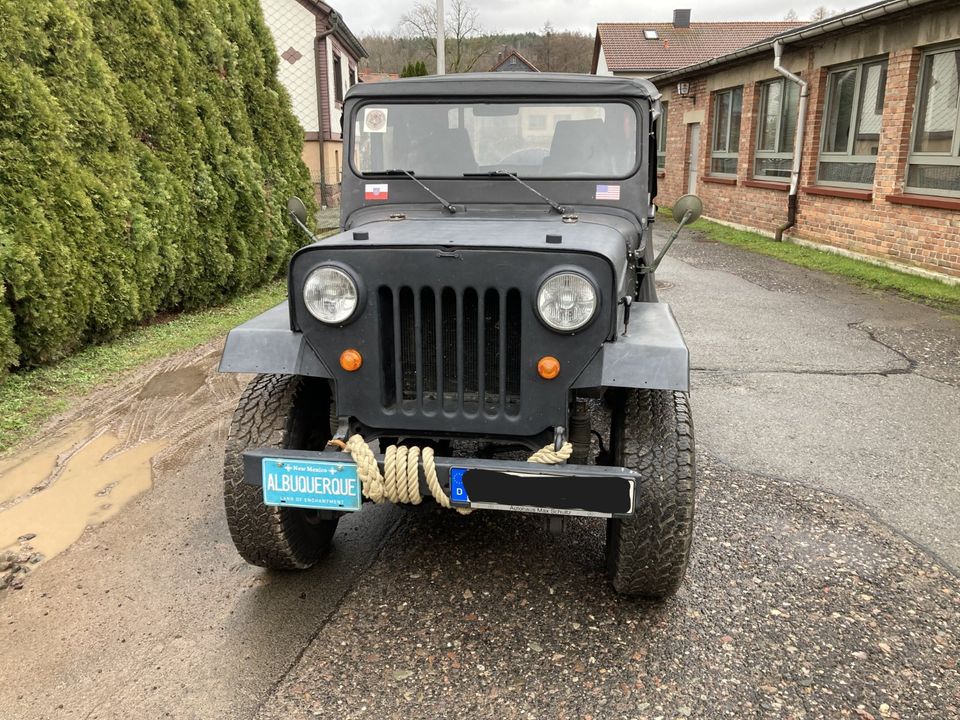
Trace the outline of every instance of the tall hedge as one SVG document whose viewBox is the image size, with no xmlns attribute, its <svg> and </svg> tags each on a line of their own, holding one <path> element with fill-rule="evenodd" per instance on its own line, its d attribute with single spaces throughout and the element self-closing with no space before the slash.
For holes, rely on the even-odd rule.
<svg viewBox="0 0 960 720">
<path fill-rule="evenodd" d="M 256 0 L 0 0 L 4 29 L 0 36 L 0 277 L 4 299 L 0 306 L 0 368 L 36 365 L 58 359 L 86 343 L 101 341 L 163 310 L 195 308 L 213 304 L 279 275 L 300 239 L 286 220 L 285 205 L 289 195 L 312 196 L 309 174 L 300 159 L 303 135 L 276 75 L 276 53 Z"/>
</svg>

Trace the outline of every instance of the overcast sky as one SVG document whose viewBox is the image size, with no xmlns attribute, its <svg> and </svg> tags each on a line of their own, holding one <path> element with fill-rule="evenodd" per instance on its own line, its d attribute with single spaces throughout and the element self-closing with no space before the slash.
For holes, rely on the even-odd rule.
<svg viewBox="0 0 960 720">
<path fill-rule="evenodd" d="M 625 0 L 471 0 L 474 7 L 478 8 L 483 28 L 492 32 L 518 32 L 539 30 L 549 19 L 555 29 L 581 30 L 593 34 L 597 22 L 616 22 L 639 21 L 664 22 L 672 20 L 672 7 L 692 8 L 692 21 L 747 20 L 781 20 L 792 7 L 802 21 L 808 19 L 814 8 L 822 5 L 832 10 L 848 9 L 867 4 L 869 0 L 854 1 L 844 6 L 824 0 L 786 0 L 774 2 L 760 2 L 756 0 L 678 0 L 674 3 L 649 3 Z M 374 31 L 390 31 L 396 28 L 402 15 L 414 6 L 414 0 L 399 0 L 395 2 L 348 2 L 344 0 L 326 0 L 342 14 L 348 26 L 359 36 Z"/>
</svg>

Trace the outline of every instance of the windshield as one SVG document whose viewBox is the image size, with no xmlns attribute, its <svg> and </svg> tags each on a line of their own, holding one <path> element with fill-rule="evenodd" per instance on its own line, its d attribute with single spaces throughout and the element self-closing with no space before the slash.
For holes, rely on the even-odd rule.
<svg viewBox="0 0 960 720">
<path fill-rule="evenodd" d="M 564 178 L 569 177 L 622 178 L 631 173 L 637 162 L 637 116 L 632 107 L 624 103 L 549 103 L 386 104 L 362 106 L 357 112 L 352 152 L 353 165 L 358 174 L 369 175 L 395 170 L 408 170 L 421 177 L 453 177 L 504 170 L 522 177 Z"/>
</svg>

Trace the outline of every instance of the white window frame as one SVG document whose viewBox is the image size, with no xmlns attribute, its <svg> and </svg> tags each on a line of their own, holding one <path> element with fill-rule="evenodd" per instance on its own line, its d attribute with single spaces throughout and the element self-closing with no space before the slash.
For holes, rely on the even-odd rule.
<svg viewBox="0 0 960 720">
<path fill-rule="evenodd" d="M 958 107 L 954 130 L 952 147 L 949 151 L 936 153 L 914 151 L 917 129 L 919 125 L 919 115 L 922 103 L 920 94 L 923 90 L 925 81 L 924 70 L 927 58 L 935 54 L 960 52 L 960 44 L 946 45 L 924 51 L 920 60 L 920 75 L 917 82 L 914 112 L 911 131 L 907 170 L 904 181 L 906 191 L 914 194 L 931 195 L 947 197 L 960 197 L 960 192 L 956 191 L 909 186 L 910 165 L 960 165 L 960 97 L 958 97 Z"/>
<path fill-rule="evenodd" d="M 779 177 L 760 174 L 757 169 L 759 160 L 763 159 L 784 160 L 792 161 L 795 137 L 783 138 L 784 102 L 788 89 L 797 88 L 796 84 L 781 77 L 761 82 L 758 86 L 759 92 L 759 101 L 756 125 L 755 149 L 752 173 L 754 179 L 772 182 L 789 182 L 789 174 L 785 177 Z M 777 118 L 776 129 L 776 143 L 781 149 L 772 151 L 760 149 L 762 135 L 765 106 L 768 90 L 773 85 L 781 85 L 780 107 Z M 782 148 L 785 144 L 788 149 L 785 152 Z M 798 107 L 794 107 L 795 113 Z"/>
<path fill-rule="evenodd" d="M 667 118 L 669 102 L 661 102 L 662 111 L 657 121 L 656 133 L 657 131 L 657 170 L 665 170 L 666 152 L 666 139 L 668 116 Z"/>
<path fill-rule="evenodd" d="M 740 111 L 740 129 L 742 133 L 743 111 L 743 86 L 738 86 L 714 92 L 712 101 L 713 105 L 713 111 L 711 139 L 710 147 L 711 153 L 710 175 L 721 177 L 737 177 L 737 171 L 731 172 L 718 172 L 713 170 L 713 159 L 735 159 L 739 167 L 739 146 L 740 138 L 739 131 L 736 137 L 732 136 L 733 101 L 735 94 L 739 93 Z M 727 121 L 726 151 L 719 151 L 714 149 L 717 137 L 717 129 L 720 114 L 717 109 L 720 98 L 725 95 L 730 95 L 729 114 Z M 731 147 L 735 148 L 731 152 Z"/>
<path fill-rule="evenodd" d="M 859 126 L 861 117 L 862 83 L 865 67 L 884 64 L 882 93 L 885 99 L 888 77 L 888 56 L 882 56 L 834 67 L 829 70 L 826 81 L 826 96 L 823 108 L 821 140 L 816 172 L 818 185 L 864 189 L 872 189 L 875 179 L 869 183 L 857 183 L 820 178 L 821 165 L 833 163 L 842 164 L 872 164 L 875 168 L 878 155 L 854 155 L 853 151 L 859 131 Z M 847 141 L 847 147 L 845 151 L 828 152 L 824 150 L 827 141 L 826 124 L 835 98 L 831 97 L 831 77 L 836 74 L 852 70 L 857 70 L 853 95 L 855 104 L 852 110 L 852 130 Z M 882 136 L 883 119 L 881 115 L 880 135 Z"/>
</svg>

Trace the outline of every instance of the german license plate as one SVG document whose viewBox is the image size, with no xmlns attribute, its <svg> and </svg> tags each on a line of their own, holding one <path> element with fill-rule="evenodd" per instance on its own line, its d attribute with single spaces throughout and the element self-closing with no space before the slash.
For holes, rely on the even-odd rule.
<svg viewBox="0 0 960 720">
<path fill-rule="evenodd" d="M 594 516 L 608 517 L 633 513 L 635 485 L 633 478 L 618 476 L 576 475 L 573 469 L 570 475 L 539 474 L 534 468 L 527 472 L 500 471 L 483 468 L 452 467 L 450 471 L 450 496 L 453 503 L 461 506 L 563 515 Z"/>
<path fill-rule="evenodd" d="M 262 463 L 262 477 L 264 501 L 266 505 L 294 507 L 319 510 L 359 511 L 362 503 L 361 484 L 358 478 L 356 465 L 351 462 L 296 460 L 277 458 L 263 458 Z"/>
</svg>

